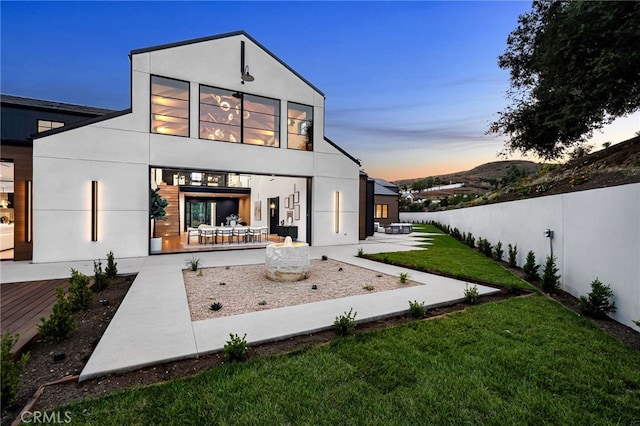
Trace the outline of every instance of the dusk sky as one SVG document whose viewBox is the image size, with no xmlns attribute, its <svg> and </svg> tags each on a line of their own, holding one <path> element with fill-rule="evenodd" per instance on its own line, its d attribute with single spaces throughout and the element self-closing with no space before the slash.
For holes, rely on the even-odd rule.
<svg viewBox="0 0 640 426">
<path fill-rule="evenodd" d="M 464 170 L 486 162 L 499 160 L 496 155 L 504 146 L 504 139 L 484 135 L 490 123 L 507 104 L 505 93 L 509 85 L 508 71 L 498 69 L 497 58 L 505 49 L 507 36 L 517 25 L 517 17 L 531 9 L 529 2 L 155 2 L 0 2 L 1 25 L 1 93 L 115 109 L 129 108 L 130 66 L 128 55 L 131 50 L 240 30 L 244 30 L 327 95 L 325 135 L 362 162 L 363 168 L 370 176 L 391 180 L 429 176 Z M 605 141 L 618 142 L 630 138 L 640 129 L 640 114 L 618 120 L 603 133 L 598 132 L 592 142 L 599 146 Z"/>
</svg>

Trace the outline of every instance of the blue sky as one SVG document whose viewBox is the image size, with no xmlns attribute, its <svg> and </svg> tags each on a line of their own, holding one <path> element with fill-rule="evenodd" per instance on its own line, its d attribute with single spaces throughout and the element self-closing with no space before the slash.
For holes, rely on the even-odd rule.
<svg viewBox="0 0 640 426">
<path fill-rule="evenodd" d="M 1 93 L 118 109 L 129 108 L 129 51 L 136 49 L 243 29 L 326 94 L 326 135 L 362 162 L 364 170 L 371 176 L 392 180 L 435 175 L 467 169 L 485 162 L 498 160 L 496 154 L 503 146 L 503 139 L 484 135 L 490 123 L 507 103 L 508 73 L 497 67 L 497 56 L 504 51 L 508 34 L 517 26 L 517 16 L 530 10 L 530 2 L 234 2 L 0 2 L 1 27 Z M 640 128 L 640 120 L 638 114 L 620 121 L 595 139 L 596 143 L 625 140 Z"/>
</svg>

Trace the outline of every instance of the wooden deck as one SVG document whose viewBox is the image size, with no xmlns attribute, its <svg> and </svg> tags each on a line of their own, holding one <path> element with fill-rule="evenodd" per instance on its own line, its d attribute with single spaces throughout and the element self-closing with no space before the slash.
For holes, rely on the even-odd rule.
<svg viewBox="0 0 640 426">
<path fill-rule="evenodd" d="M 42 317 L 48 317 L 56 300 L 55 293 L 56 287 L 61 286 L 66 290 L 70 283 L 65 279 L 13 283 L 7 283 L 0 285 L 0 322 L 3 335 L 7 330 L 14 334 L 19 334 L 19 340 L 14 346 L 13 351 L 18 352 L 33 339 L 37 336 L 37 325 Z"/>
</svg>

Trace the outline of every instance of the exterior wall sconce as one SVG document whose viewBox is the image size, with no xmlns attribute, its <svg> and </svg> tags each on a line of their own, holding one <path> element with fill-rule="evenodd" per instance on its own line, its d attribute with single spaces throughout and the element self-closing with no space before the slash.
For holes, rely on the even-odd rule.
<svg viewBox="0 0 640 426">
<path fill-rule="evenodd" d="M 340 227 L 340 212 L 339 214 L 340 206 L 340 195 L 339 191 L 336 191 L 335 194 L 335 220 L 334 218 L 335 233 L 339 233 Z"/>
<path fill-rule="evenodd" d="M 91 184 L 91 241 L 98 241 L 98 181 L 92 181 Z"/>
<path fill-rule="evenodd" d="M 249 68 L 250 67 L 246 66 L 241 77 L 243 85 L 245 81 L 246 82 L 251 82 L 255 80 L 255 79 L 249 72 Z"/>
<path fill-rule="evenodd" d="M 32 242 L 32 181 L 28 179 L 25 183 L 25 240 L 28 244 Z"/>
</svg>

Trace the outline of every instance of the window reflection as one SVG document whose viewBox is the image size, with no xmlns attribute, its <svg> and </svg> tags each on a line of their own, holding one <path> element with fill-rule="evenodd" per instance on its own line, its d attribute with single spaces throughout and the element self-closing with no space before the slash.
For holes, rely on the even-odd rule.
<svg viewBox="0 0 640 426">
<path fill-rule="evenodd" d="M 313 107 L 289 102 L 288 107 L 287 123 L 288 123 L 288 135 L 287 147 L 290 149 L 313 151 Z"/>
<path fill-rule="evenodd" d="M 227 90 L 204 86 L 200 87 L 200 138 L 204 139 L 279 147 L 279 119 L 280 101 L 252 95 L 245 95 Z"/>
<path fill-rule="evenodd" d="M 231 142 L 241 142 L 240 131 L 241 120 L 240 115 L 241 110 L 240 99 L 233 96 L 233 92 L 227 90 L 201 86 L 200 91 L 200 138 L 207 139 Z"/>
</svg>

